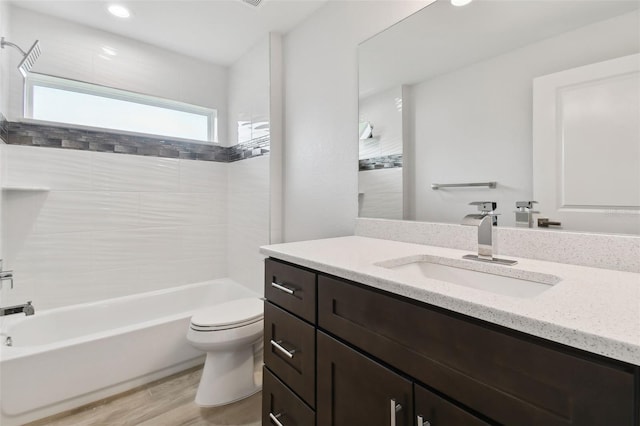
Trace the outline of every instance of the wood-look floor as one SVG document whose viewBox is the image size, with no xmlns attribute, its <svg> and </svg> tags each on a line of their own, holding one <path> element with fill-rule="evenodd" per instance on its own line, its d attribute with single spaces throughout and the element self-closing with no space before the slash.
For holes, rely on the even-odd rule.
<svg viewBox="0 0 640 426">
<path fill-rule="evenodd" d="M 27 426 L 131 426 L 135 425 L 150 426 L 259 426 L 261 422 L 261 392 L 239 402 L 218 408 L 200 408 L 195 404 L 194 400 L 202 369 L 198 367 L 134 389 L 126 393 L 61 414 L 31 423 Z"/>
</svg>

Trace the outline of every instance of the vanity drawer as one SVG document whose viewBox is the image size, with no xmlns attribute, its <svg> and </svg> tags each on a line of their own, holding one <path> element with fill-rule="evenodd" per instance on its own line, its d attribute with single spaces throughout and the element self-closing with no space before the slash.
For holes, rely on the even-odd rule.
<svg viewBox="0 0 640 426">
<path fill-rule="evenodd" d="M 332 333 L 466 406 L 503 424 L 524 426 L 529 425 L 603 425 L 630 426 L 634 424 L 634 380 L 632 367 L 610 362 L 580 352 L 483 322 L 440 310 L 412 300 L 356 285 L 346 281 L 320 275 L 318 281 L 318 327 Z"/>
<path fill-rule="evenodd" d="M 272 259 L 265 259 L 265 297 L 273 303 L 315 325 L 316 315 L 316 273 Z"/>
<path fill-rule="evenodd" d="M 415 425 L 429 425 L 433 426 L 444 425 L 485 426 L 491 426 L 491 424 L 484 421 L 421 386 L 414 384 L 414 399 L 416 419 Z"/>
<path fill-rule="evenodd" d="M 315 425 L 315 413 L 298 397 L 290 390 L 275 376 L 265 367 L 263 379 L 262 425 L 278 425 L 273 420 L 273 416 L 284 426 L 311 426 Z"/>
<path fill-rule="evenodd" d="M 264 320 L 265 327 L 264 340 L 264 361 L 267 367 L 274 373 L 306 402 L 310 407 L 315 407 L 315 365 L 316 361 L 315 334 L 315 328 L 267 301 L 265 305 Z"/>
</svg>

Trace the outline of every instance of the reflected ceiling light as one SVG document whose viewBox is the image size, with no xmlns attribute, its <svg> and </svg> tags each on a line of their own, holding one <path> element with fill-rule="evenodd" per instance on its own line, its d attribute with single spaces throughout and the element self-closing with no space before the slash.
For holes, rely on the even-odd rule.
<svg viewBox="0 0 640 426">
<path fill-rule="evenodd" d="M 104 46 L 103 45 L 102 50 L 106 55 L 115 56 L 117 55 L 117 53 L 115 49 L 108 46 Z"/>
<path fill-rule="evenodd" d="M 470 3 L 471 3 L 472 0 L 451 0 L 451 4 L 454 6 L 464 6 Z"/>
<path fill-rule="evenodd" d="M 113 4 L 108 7 L 108 11 L 113 15 L 120 18 L 127 18 L 131 15 L 129 10 L 125 7 L 121 5 Z"/>
</svg>

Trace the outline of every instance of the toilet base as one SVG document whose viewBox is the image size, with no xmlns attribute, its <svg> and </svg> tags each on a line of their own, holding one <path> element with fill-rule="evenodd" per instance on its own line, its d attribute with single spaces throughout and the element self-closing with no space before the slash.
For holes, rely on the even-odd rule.
<svg viewBox="0 0 640 426">
<path fill-rule="evenodd" d="M 261 390 L 261 386 L 257 386 L 254 381 L 254 351 L 252 345 L 236 351 L 216 351 L 207 353 L 204 367 L 195 400 L 196 404 L 201 407 L 214 407 L 229 404 L 245 398 L 254 394 Z"/>
</svg>

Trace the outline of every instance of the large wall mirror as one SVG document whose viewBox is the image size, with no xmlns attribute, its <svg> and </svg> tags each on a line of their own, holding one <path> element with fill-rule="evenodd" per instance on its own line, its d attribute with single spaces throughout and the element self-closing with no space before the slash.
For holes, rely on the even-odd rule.
<svg viewBox="0 0 640 426">
<path fill-rule="evenodd" d="M 543 217 L 562 224 L 557 229 L 640 235 L 640 2 L 607 0 L 522 1 L 476 0 L 463 7 L 453 6 L 449 0 L 438 0 L 359 46 L 360 163 L 359 182 L 359 216 L 454 223 L 475 210 L 470 201 L 494 201 L 498 203 L 499 226 L 515 226 L 516 201 L 535 201 L 536 218 Z"/>
</svg>

